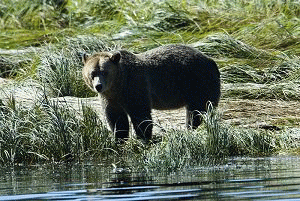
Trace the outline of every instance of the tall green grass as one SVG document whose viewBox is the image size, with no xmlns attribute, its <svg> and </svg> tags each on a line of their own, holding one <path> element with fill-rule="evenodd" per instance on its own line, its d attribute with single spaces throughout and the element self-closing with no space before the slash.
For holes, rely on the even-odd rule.
<svg viewBox="0 0 300 201">
<path fill-rule="evenodd" d="M 40 100 L 31 105 L 26 107 L 18 102 L 12 96 L 7 100 L 0 100 L 0 162 L 2 165 L 9 164 L 13 165 L 18 163 L 25 164 L 48 162 L 80 161 L 85 159 L 96 158 L 102 156 L 108 156 L 106 148 L 113 148 L 113 138 L 109 132 L 99 119 L 96 113 L 89 107 L 82 103 L 81 111 L 77 111 L 71 107 L 57 102 L 49 100 L 46 96 Z"/>
<path fill-rule="evenodd" d="M 266 48 L 273 48 L 285 50 L 289 47 L 296 47 L 299 54 L 299 45 L 298 41 L 300 33 L 299 26 L 299 2 L 295 0 L 286 1 L 282 0 L 275 1 L 271 0 L 252 0 L 248 1 L 240 0 L 221 0 L 211 1 L 207 0 L 203 1 L 197 0 L 182 1 L 174 0 L 154 1 L 146 0 L 142 1 L 138 0 L 130 1 L 122 0 L 112 1 L 97 0 L 73 1 L 60 1 L 50 0 L 44 1 L 36 0 L 28 2 L 24 2 L 20 0 L 12 0 L 14 1 L 3 0 L 0 7 L 0 29 L 5 31 L 17 28 L 24 30 L 48 30 L 49 33 L 45 32 L 42 36 L 38 34 L 36 36 L 38 40 L 46 40 L 50 37 L 56 38 L 62 32 L 69 34 L 73 34 L 62 31 L 66 29 L 70 29 L 77 33 L 84 34 L 88 33 L 103 34 L 110 36 L 121 33 L 131 33 L 126 35 L 126 40 L 138 39 L 155 40 L 161 43 L 165 42 L 159 38 L 166 40 L 165 34 L 173 35 L 173 37 L 180 36 L 182 41 L 193 41 L 198 38 L 202 38 L 208 34 L 220 32 L 227 32 L 235 37 L 253 45 Z M 176 39 L 177 43 L 181 39 Z M 8 37 L 6 34 L 2 37 Z"/>
<path fill-rule="evenodd" d="M 68 25 L 65 6 L 66 6 L 67 1 L 46 0 L 47 1 L 36 0 L 30 1 L 12 0 L 2 0 L 0 6 L 0 24 L 3 29 L 13 29 L 17 28 L 22 29 L 20 28 L 31 29 L 47 29 L 51 27 L 57 27 L 55 28 L 64 27 Z"/>
<path fill-rule="evenodd" d="M 160 142 L 151 146 L 149 150 L 145 154 L 145 165 L 150 168 L 165 169 L 169 170 L 180 169 L 189 166 L 198 165 L 202 163 L 205 164 L 232 156 L 265 156 L 273 154 L 281 150 L 295 148 L 297 143 L 285 132 L 277 133 L 273 133 L 263 130 L 259 130 L 235 128 L 222 122 L 220 117 L 220 113 L 210 107 L 207 113 L 203 114 L 204 124 L 202 127 L 195 131 L 169 130 L 165 133 Z"/>
<path fill-rule="evenodd" d="M 267 68 L 261 69 L 255 68 L 248 65 L 231 64 L 221 69 L 222 80 L 224 81 L 224 90 L 223 97 L 236 97 L 248 99 L 267 99 L 290 100 L 299 100 L 300 96 L 299 90 L 300 76 L 299 72 L 300 68 L 299 63 L 299 57 L 289 58 L 288 57 L 284 59 L 279 58 L 276 62 L 271 62 Z"/>
</svg>

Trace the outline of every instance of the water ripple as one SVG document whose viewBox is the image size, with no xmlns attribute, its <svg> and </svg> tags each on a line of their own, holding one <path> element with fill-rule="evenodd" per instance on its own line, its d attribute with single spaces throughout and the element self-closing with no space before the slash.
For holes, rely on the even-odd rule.
<svg viewBox="0 0 300 201">
<path fill-rule="evenodd" d="M 236 159 L 227 164 L 213 167 L 200 167 L 191 169 L 187 171 L 169 173 L 161 172 L 134 173 L 118 174 L 93 167 L 81 167 L 77 169 L 73 167 L 70 172 L 65 169 L 57 173 L 52 169 L 48 172 L 44 169 L 39 169 L 38 172 L 27 171 L 22 170 L 22 175 L 17 171 L 12 174 L 8 170 L 0 179 L 0 200 L 15 200 L 19 201 L 36 200 L 76 200 L 80 201 L 89 200 L 116 200 L 123 201 L 128 200 L 132 201 L 137 200 L 181 200 L 185 199 L 192 200 L 275 200 L 279 201 L 288 200 L 300 200 L 300 172 L 298 159 L 275 159 L 271 158 L 253 160 L 247 159 Z M 29 178 L 23 177 L 29 174 Z M 96 168 L 91 170 L 88 168 Z"/>
</svg>

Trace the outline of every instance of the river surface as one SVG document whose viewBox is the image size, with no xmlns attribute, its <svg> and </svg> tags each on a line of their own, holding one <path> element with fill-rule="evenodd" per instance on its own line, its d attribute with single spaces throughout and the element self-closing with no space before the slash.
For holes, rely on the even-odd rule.
<svg viewBox="0 0 300 201">
<path fill-rule="evenodd" d="M 300 200 L 300 158 L 296 157 L 273 157 L 271 158 L 230 158 L 214 165 L 199 166 L 179 171 L 171 172 L 160 171 L 160 172 L 131 167 L 123 168 L 116 168 L 110 165 L 92 163 L 65 165 L 49 165 L 40 166 L 0 168 L 0 200 L 102 200 L 126 200 L 130 201 L 135 200 L 286 200 L 290 201 L 295 200 Z"/>
</svg>

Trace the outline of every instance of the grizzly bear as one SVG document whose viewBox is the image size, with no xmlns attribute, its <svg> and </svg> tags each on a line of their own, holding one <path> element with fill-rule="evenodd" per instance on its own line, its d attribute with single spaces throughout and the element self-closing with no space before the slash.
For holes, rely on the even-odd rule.
<svg viewBox="0 0 300 201">
<path fill-rule="evenodd" d="M 151 109 L 163 110 L 180 108 L 185 106 L 187 111 L 186 122 L 188 128 L 197 128 L 201 123 L 201 118 L 199 113 L 206 111 L 207 103 L 210 102 L 217 107 L 220 96 L 220 74 L 217 66 L 215 62 L 197 50 L 191 47 L 183 45 L 165 45 L 140 54 L 134 54 L 125 50 L 113 52 L 104 52 L 96 53 L 90 57 L 84 54 L 82 59 L 84 64 L 83 72 L 83 76 L 86 83 L 91 89 L 103 96 L 106 101 L 106 106 L 105 111 L 108 122 L 117 139 L 126 139 L 129 135 L 129 126 L 128 115 L 134 127 L 137 137 L 147 142 L 151 139 L 152 131 L 152 126 Z"/>
</svg>

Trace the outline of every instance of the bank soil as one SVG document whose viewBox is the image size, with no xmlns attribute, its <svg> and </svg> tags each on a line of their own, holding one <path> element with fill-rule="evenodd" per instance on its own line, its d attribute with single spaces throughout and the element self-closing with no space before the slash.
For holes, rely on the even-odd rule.
<svg viewBox="0 0 300 201">
<path fill-rule="evenodd" d="M 244 127 L 254 128 L 271 129 L 279 129 L 284 126 L 296 127 L 300 126 L 300 109 L 298 101 L 261 100 L 230 99 L 222 99 L 219 106 L 218 110 L 220 114 L 222 120 L 232 125 Z M 185 112 L 184 108 L 176 110 L 170 111 L 158 111 L 154 110 L 153 113 L 154 120 L 160 123 L 171 126 L 174 125 L 184 126 L 185 120 Z"/>
<path fill-rule="evenodd" d="M 218 109 L 222 121 L 235 126 L 239 126 L 247 128 L 267 129 L 274 130 L 280 129 L 286 126 L 291 127 L 300 127 L 300 102 L 298 101 L 265 100 L 258 100 L 236 99 L 229 98 L 227 99 L 221 99 Z M 154 131 L 158 131 L 158 129 L 163 128 L 163 129 L 170 128 L 183 129 L 185 128 L 186 114 L 185 108 L 181 108 L 176 110 L 153 110 L 152 115 L 154 123 Z M 80 102 L 91 106 L 97 111 L 101 119 L 105 122 L 102 102 L 96 97 L 84 99 L 80 99 L 72 97 L 63 97 L 55 99 L 59 102 L 70 105 L 77 110 L 80 110 Z"/>
</svg>

